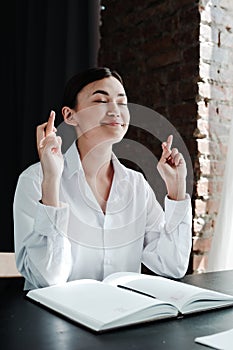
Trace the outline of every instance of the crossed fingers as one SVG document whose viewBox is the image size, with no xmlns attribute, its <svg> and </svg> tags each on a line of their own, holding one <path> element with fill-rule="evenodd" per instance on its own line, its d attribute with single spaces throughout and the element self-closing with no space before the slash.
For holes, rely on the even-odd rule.
<svg viewBox="0 0 233 350">
<path fill-rule="evenodd" d="M 54 136 L 57 130 L 54 125 L 55 117 L 55 112 L 53 111 L 51 111 L 48 121 L 42 124 L 37 127 L 37 143 L 38 149 L 43 148 L 44 146 L 44 141 L 46 137 L 50 136 Z"/>
<path fill-rule="evenodd" d="M 182 155 L 179 152 L 177 148 L 172 148 L 171 150 L 171 146 L 173 141 L 173 135 L 169 135 L 167 139 L 167 141 L 162 143 L 162 147 L 163 151 L 162 156 L 163 161 L 171 166 L 178 166 L 183 159 Z"/>
</svg>

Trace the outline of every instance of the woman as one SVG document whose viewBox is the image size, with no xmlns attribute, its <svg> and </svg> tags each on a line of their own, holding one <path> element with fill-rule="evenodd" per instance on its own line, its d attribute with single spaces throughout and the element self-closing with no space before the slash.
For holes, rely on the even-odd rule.
<svg viewBox="0 0 233 350">
<path fill-rule="evenodd" d="M 164 212 L 159 204 L 152 189 L 141 173 L 127 168 L 121 164 L 112 151 L 112 145 L 123 138 L 128 128 L 130 117 L 127 105 L 127 98 L 122 79 L 118 73 L 104 67 L 90 69 L 71 78 L 65 89 L 62 110 L 64 122 L 74 127 L 78 138 L 63 155 L 61 151 L 61 139 L 57 134 L 54 126 L 55 114 L 52 110 L 47 122 L 37 127 L 37 145 L 40 162 L 30 166 L 19 176 L 14 199 L 14 228 L 16 261 L 18 269 L 25 278 L 25 289 L 37 288 L 76 279 L 89 278 L 102 280 L 108 275 L 117 271 L 131 271 L 140 272 L 141 262 L 157 274 L 175 278 L 181 278 L 187 270 L 191 246 L 191 208 L 190 197 L 186 193 L 186 165 L 182 155 L 175 148 L 171 149 L 172 135 L 162 144 L 162 155 L 157 168 L 166 184 L 167 192 Z"/>
</svg>

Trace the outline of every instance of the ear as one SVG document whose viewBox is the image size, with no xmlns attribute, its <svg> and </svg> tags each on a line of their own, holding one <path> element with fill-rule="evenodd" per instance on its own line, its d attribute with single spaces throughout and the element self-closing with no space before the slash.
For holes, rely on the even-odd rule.
<svg viewBox="0 0 233 350">
<path fill-rule="evenodd" d="M 72 109 L 70 107 L 64 106 L 62 109 L 62 113 L 64 120 L 64 122 L 70 125 L 77 126 L 78 126 L 77 113 Z"/>
</svg>

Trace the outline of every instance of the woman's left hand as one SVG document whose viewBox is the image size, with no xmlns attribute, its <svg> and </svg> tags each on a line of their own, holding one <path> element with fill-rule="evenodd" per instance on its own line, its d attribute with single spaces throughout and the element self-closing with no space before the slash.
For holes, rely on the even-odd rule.
<svg viewBox="0 0 233 350">
<path fill-rule="evenodd" d="M 169 198 L 175 200 L 182 200 L 185 198 L 186 188 L 186 182 L 187 170 L 186 163 L 184 159 L 182 154 L 179 152 L 177 148 L 171 148 L 173 140 L 173 135 L 169 135 L 166 142 L 162 142 L 162 149 L 163 151 L 160 159 L 158 163 L 157 168 L 166 185 Z"/>
</svg>

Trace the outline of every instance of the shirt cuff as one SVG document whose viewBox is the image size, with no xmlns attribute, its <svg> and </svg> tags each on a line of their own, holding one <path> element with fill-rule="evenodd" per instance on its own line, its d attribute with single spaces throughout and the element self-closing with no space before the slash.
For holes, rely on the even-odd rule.
<svg viewBox="0 0 233 350">
<path fill-rule="evenodd" d="M 55 207 L 43 205 L 40 201 L 37 207 L 37 213 L 34 226 L 35 231 L 40 234 L 47 236 L 53 235 L 58 233 L 64 236 L 64 235 L 67 236 L 67 231 L 69 216 L 69 208 L 68 204 L 61 202 L 60 203 L 60 207 Z"/>
<path fill-rule="evenodd" d="M 191 200 L 189 194 L 186 194 L 185 199 L 183 200 L 177 201 L 169 199 L 167 195 L 165 198 L 165 213 L 166 229 L 167 233 L 170 233 L 176 229 L 177 227 L 181 222 L 190 225 L 192 216 L 191 215 Z"/>
</svg>

